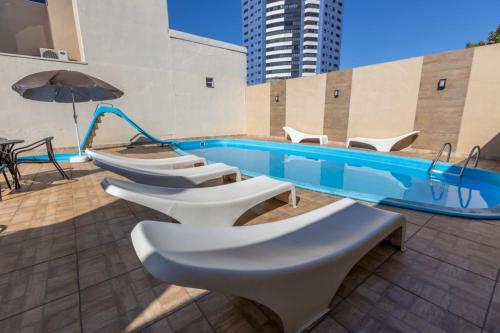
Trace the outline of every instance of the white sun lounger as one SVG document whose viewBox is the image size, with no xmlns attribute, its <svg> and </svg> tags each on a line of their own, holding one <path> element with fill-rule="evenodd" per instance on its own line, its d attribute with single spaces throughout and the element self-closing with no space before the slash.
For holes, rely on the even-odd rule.
<svg viewBox="0 0 500 333">
<path fill-rule="evenodd" d="M 199 165 L 207 165 L 207 159 L 193 155 L 187 155 L 169 158 L 153 159 L 144 159 L 132 158 L 104 152 L 87 149 L 85 153 L 95 159 L 105 160 L 112 163 L 117 164 L 138 167 L 145 167 L 151 169 L 175 169 L 191 167 Z"/>
<path fill-rule="evenodd" d="M 101 168 L 115 173 L 141 184 L 178 188 L 185 188 L 194 187 L 208 181 L 224 177 L 233 177 L 237 182 L 241 180 L 240 170 L 236 167 L 231 166 L 221 163 L 216 163 L 198 167 L 179 169 L 154 169 L 143 167 L 128 166 L 123 164 L 117 164 L 96 158 L 93 160 L 95 165 Z"/>
<path fill-rule="evenodd" d="M 327 135 L 319 135 L 304 133 L 290 127 L 282 127 L 285 132 L 285 138 L 286 140 L 289 136 L 291 140 L 293 143 L 299 143 L 304 140 L 307 139 L 317 139 L 321 145 L 327 144 L 328 143 L 328 139 Z"/>
<path fill-rule="evenodd" d="M 106 177 L 101 184 L 106 192 L 117 197 L 154 209 L 171 217 L 183 224 L 189 224 L 205 226 L 232 226 L 244 212 L 258 204 L 279 195 L 283 201 L 288 201 L 288 193 L 294 208 L 296 207 L 296 192 L 293 183 L 276 180 L 266 176 L 260 176 L 239 182 L 214 187 L 187 189 L 169 188 L 146 185 Z"/>
<path fill-rule="evenodd" d="M 147 221 L 140 222 L 132 232 L 132 240 L 136 253 L 146 269 L 155 277 L 168 283 L 189 287 L 200 288 L 247 298 L 267 306 L 280 317 L 286 332 L 300 331 L 329 311 L 329 305 L 338 288 L 350 270 L 360 259 L 380 242 L 390 236 L 392 241 L 404 249 L 404 236 L 405 220 L 402 215 L 366 206 L 349 199 L 345 199 L 313 211 L 278 222 L 250 226 L 232 227 L 215 227 Z"/>
<path fill-rule="evenodd" d="M 420 132 L 418 131 L 414 131 L 400 136 L 394 137 L 381 139 L 360 137 L 349 138 L 346 144 L 347 148 L 351 147 L 353 143 L 359 143 L 371 146 L 378 151 L 383 152 L 389 152 L 392 150 L 400 150 L 405 148 L 411 145 L 417 138 Z"/>
</svg>

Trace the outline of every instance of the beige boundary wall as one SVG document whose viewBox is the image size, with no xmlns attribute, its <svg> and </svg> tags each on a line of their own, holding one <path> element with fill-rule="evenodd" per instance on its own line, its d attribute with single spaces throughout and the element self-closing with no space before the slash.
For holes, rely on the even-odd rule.
<svg viewBox="0 0 500 333">
<path fill-rule="evenodd" d="M 480 47 L 475 49 L 468 89 L 461 125 L 457 151 L 461 154 L 467 154 L 474 145 L 480 145 L 483 149 L 482 156 L 495 157 L 500 157 L 500 44 L 484 47 Z"/>
<path fill-rule="evenodd" d="M 308 76 L 288 81 L 286 89 L 286 126 L 292 127 L 304 132 L 315 133 L 321 133 L 323 129 L 325 100 L 326 78 L 326 74 L 312 76 Z"/>
<path fill-rule="evenodd" d="M 423 151 L 436 151 L 449 138 L 457 138 L 453 143 L 453 151 L 458 157 L 466 156 L 474 145 L 480 145 L 483 149 L 483 157 L 500 159 L 500 60 L 500 45 L 490 45 L 473 49 L 472 64 L 467 61 L 471 53 L 462 50 L 361 67 L 353 68 L 348 115 L 347 137 L 362 136 L 380 138 L 395 136 L 419 129 L 432 135 L 427 134 L 418 139 L 414 146 Z M 326 91 L 325 74 L 308 77 L 286 80 L 286 124 L 318 135 L 329 129 L 321 127 L 329 125 L 322 120 L 326 112 L 336 112 L 334 108 L 328 108 L 325 104 L 325 96 L 329 96 L 334 91 Z M 256 111 L 257 106 L 272 102 L 274 96 L 260 85 L 247 87 L 247 134 L 258 134 L 258 127 L 248 125 L 257 118 L 264 120 L 273 118 L 270 109 L 264 108 Z M 437 85 L 440 78 L 447 79 L 447 88 L 443 91 L 437 91 Z M 267 100 L 256 102 L 249 91 L 261 91 L 255 98 L 261 98 Z M 329 82 L 328 89 L 336 87 L 335 82 Z"/>
<path fill-rule="evenodd" d="M 257 85 L 247 87 L 245 99 L 246 107 L 246 132 L 259 136 L 270 136 L 270 103 L 269 99 L 271 87 L 269 83 Z"/>
<path fill-rule="evenodd" d="M 41 71 L 63 69 L 81 71 L 102 79 L 114 85 L 125 92 L 124 97 L 110 102 L 122 110 L 147 131 L 158 137 L 168 137 L 172 135 L 178 138 L 197 136 L 244 134 L 246 125 L 245 108 L 246 50 L 242 47 L 169 30 L 166 0 L 126 0 L 65 0 L 72 2 L 79 25 L 85 62 L 67 62 L 43 60 L 39 58 L 0 53 L 0 137 L 19 138 L 29 142 L 48 136 L 54 136 L 56 147 L 75 147 L 75 139 L 71 113 L 71 105 L 30 101 L 22 98 L 11 90 L 11 85 L 24 76 Z M 129 126 L 113 115 L 108 115 L 104 119 L 94 140 L 95 145 L 126 143 L 135 133 Z M 81 133 L 86 130 L 97 103 L 90 102 L 77 105 Z M 216 88 L 205 88 L 205 77 L 214 77 Z"/>
<path fill-rule="evenodd" d="M 400 61 L 357 68 L 353 72 L 347 137 L 361 136 L 370 137 L 383 137 L 394 136 L 413 131 L 415 118 L 423 57 Z"/>
</svg>

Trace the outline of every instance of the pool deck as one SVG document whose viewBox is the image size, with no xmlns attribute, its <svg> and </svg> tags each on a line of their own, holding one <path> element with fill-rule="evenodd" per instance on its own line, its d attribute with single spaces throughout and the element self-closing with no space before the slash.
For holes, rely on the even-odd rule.
<svg viewBox="0 0 500 333">
<path fill-rule="evenodd" d="M 136 222 L 147 219 L 169 221 L 168 217 L 143 207 L 114 198 L 101 190 L 100 181 L 111 174 L 96 167 L 91 163 L 62 166 L 73 176 L 71 181 L 62 180 L 50 164 L 22 166 L 23 190 L 9 194 L 4 190 L 4 201 L 0 202 L 0 332 L 122 332 L 281 332 L 280 324 L 275 315 L 264 307 L 242 298 L 162 283 L 144 271 L 133 250 L 129 235 Z M 335 296 L 330 313 L 310 328 L 310 332 L 500 332 L 500 221 L 470 220 L 376 205 L 381 208 L 399 212 L 407 217 L 407 251 L 402 253 L 387 243 L 380 243 L 354 267 Z M 335 201 L 340 197 L 299 189 L 300 202 L 297 209 L 273 199 L 251 209 L 237 222 L 241 225 L 271 222 L 305 212 Z M 132 149 L 118 148 L 109 150 L 143 158 L 156 158 L 176 155 L 167 147 L 143 146 Z M 500 162 L 482 160 L 479 166 L 500 172 Z M 434 156 L 426 154 L 398 152 L 399 154 L 430 158 Z"/>
</svg>

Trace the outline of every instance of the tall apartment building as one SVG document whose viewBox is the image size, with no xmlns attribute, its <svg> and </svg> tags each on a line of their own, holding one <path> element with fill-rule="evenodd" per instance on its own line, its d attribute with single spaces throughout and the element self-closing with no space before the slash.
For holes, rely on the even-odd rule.
<svg viewBox="0 0 500 333">
<path fill-rule="evenodd" d="M 248 48 L 247 67 L 247 84 L 257 84 L 273 79 L 282 79 L 332 71 L 338 69 L 340 64 L 340 53 L 343 17 L 343 0 L 242 0 L 243 22 L 243 44 Z"/>
</svg>

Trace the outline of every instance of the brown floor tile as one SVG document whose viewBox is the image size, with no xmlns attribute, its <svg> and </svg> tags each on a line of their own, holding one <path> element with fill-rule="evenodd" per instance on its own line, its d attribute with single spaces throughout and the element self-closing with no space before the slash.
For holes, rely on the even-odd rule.
<svg viewBox="0 0 500 333">
<path fill-rule="evenodd" d="M 458 218 L 439 215 L 435 215 L 426 225 L 426 227 L 441 231 L 447 233 L 479 243 L 498 248 L 500 249 L 500 224 L 495 225 L 489 224 L 479 220 L 465 219 Z"/>
<path fill-rule="evenodd" d="M 83 327 L 85 332 L 122 331 L 129 332 L 151 324 L 166 316 L 171 312 L 190 303 L 191 299 L 187 293 L 182 288 L 165 284 L 153 278 L 140 268 L 131 272 L 93 286 L 81 292 L 82 312 Z"/>
<path fill-rule="evenodd" d="M 130 215 L 113 219 L 85 225 L 81 227 L 76 228 L 76 239 L 78 252 L 80 251 L 115 241 L 128 237 L 132 229 L 140 221 L 134 216 Z"/>
<path fill-rule="evenodd" d="M 210 294 L 196 301 L 196 303 L 203 314 L 214 329 L 218 332 L 253 332 L 254 330 L 241 313 L 237 311 L 237 309 L 230 297 L 217 293 L 210 293 Z"/>
<path fill-rule="evenodd" d="M 426 254 L 430 256 L 492 279 L 496 278 L 497 272 L 500 267 L 500 249 L 494 248 L 431 229 L 424 227 L 413 236 L 407 243 L 407 247 Z"/>
<path fill-rule="evenodd" d="M 0 320 L 12 316 L 41 305 L 61 297 L 77 292 L 76 256 L 71 255 L 59 259 L 53 260 L 47 262 L 9 273 L 0 275 Z"/>
<path fill-rule="evenodd" d="M 480 332 L 480 328 L 459 317 L 448 312 L 376 276 L 372 276 L 366 282 L 332 311 L 331 316 L 350 331 L 361 332 L 451 332 L 456 333 L 460 332 L 467 333 Z"/>
<path fill-rule="evenodd" d="M 25 232 L 21 231 L 16 233 L 7 234 L 5 240 L 0 242 L 0 253 L 3 253 L 0 257 L 0 274 L 27 267 L 49 260 L 61 257 L 66 256 L 75 252 L 75 243 L 74 232 L 68 233 L 64 232 L 60 233 L 49 234 L 45 236 L 34 238 L 27 238 L 30 231 Z M 46 232 L 41 231 L 42 234 Z M 20 239 L 25 239 L 20 241 Z"/>
<path fill-rule="evenodd" d="M 408 249 L 405 253 L 398 253 L 393 256 L 378 269 L 377 273 L 385 279 L 414 294 L 453 313 L 470 321 L 480 327 L 483 323 L 493 288 L 494 282 L 481 276 L 415 252 Z"/>
<path fill-rule="evenodd" d="M 84 289 L 90 286 L 117 276 L 135 269 L 142 266 L 136 255 L 132 245 L 131 241 L 128 237 L 117 241 L 100 246 L 91 248 L 78 253 L 80 288 Z"/>
<path fill-rule="evenodd" d="M 78 299 L 78 294 L 73 294 L 45 304 L 0 322 L 0 333 L 25 332 L 41 333 L 52 332 L 80 332 L 80 317 Z"/>
<path fill-rule="evenodd" d="M 500 333 L 500 281 L 496 285 L 495 292 L 492 299 L 488 315 L 487 320 L 485 324 L 485 329 L 492 333 Z"/>
</svg>

